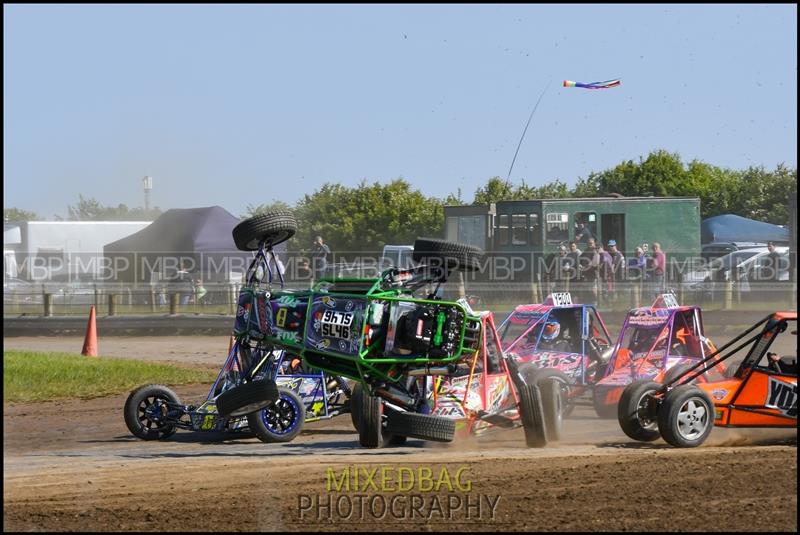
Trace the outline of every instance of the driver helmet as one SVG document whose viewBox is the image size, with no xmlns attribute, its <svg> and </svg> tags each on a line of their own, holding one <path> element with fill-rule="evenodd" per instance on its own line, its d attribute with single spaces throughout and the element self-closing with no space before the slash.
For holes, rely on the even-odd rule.
<svg viewBox="0 0 800 535">
<path fill-rule="evenodd" d="M 552 319 L 548 320 L 543 329 L 542 339 L 546 341 L 551 341 L 555 340 L 558 336 L 560 332 L 560 323 L 556 320 Z"/>
<path fill-rule="evenodd" d="M 676 331 L 675 334 L 675 338 L 681 343 L 685 344 L 687 343 L 687 339 L 689 336 L 689 331 L 682 327 Z"/>
</svg>

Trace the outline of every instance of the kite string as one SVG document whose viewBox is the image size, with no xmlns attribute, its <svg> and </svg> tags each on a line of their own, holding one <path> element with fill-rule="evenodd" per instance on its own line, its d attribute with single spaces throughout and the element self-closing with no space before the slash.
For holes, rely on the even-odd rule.
<svg viewBox="0 0 800 535">
<path fill-rule="evenodd" d="M 540 95 L 531 113 L 524 129 L 513 158 L 508 172 L 506 183 L 506 188 L 508 188 L 510 179 L 511 172 L 521 146 L 522 142 L 533 117 L 543 97 L 550 85 L 551 81 L 549 81 Z"/>
</svg>

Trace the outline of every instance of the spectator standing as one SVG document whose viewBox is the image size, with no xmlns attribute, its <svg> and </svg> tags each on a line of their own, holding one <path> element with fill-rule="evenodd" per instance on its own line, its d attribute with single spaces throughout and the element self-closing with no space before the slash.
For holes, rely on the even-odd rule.
<svg viewBox="0 0 800 535">
<path fill-rule="evenodd" d="M 608 243 L 608 247 L 612 260 L 612 278 L 615 283 L 623 281 L 626 279 L 625 268 L 626 268 L 624 255 L 618 250 L 616 241 L 612 239 Z"/>
<path fill-rule="evenodd" d="M 567 281 L 575 281 L 578 276 L 579 259 L 582 254 L 575 241 L 569 243 L 569 250 L 566 254 L 563 264 L 563 273 Z"/>
<path fill-rule="evenodd" d="M 602 244 L 598 244 L 597 249 L 599 256 L 599 281 L 601 296 L 605 299 L 607 299 L 613 289 L 613 260 L 611 254 L 603 248 Z"/>
<path fill-rule="evenodd" d="M 597 304 L 598 288 L 598 282 L 600 258 L 594 237 L 587 240 L 587 246 L 584 252 L 580 256 L 580 266 L 581 280 L 584 284 L 585 294 L 591 301 L 591 303 Z"/>
<path fill-rule="evenodd" d="M 194 296 L 195 288 L 195 282 L 190 270 L 188 261 L 182 259 L 180 269 L 177 273 L 176 281 L 177 281 L 181 297 L 180 297 L 182 305 L 188 305 Z"/>
<path fill-rule="evenodd" d="M 666 272 L 666 254 L 662 251 L 660 243 L 654 241 L 653 246 L 653 258 L 654 262 L 653 271 L 654 293 L 659 294 L 665 292 Z"/>
<path fill-rule="evenodd" d="M 634 258 L 630 259 L 628 266 L 628 271 L 630 280 L 641 281 L 645 280 L 646 267 L 647 259 L 645 255 L 643 247 L 636 247 Z"/>
<path fill-rule="evenodd" d="M 767 276 L 763 277 L 763 280 L 774 282 L 778 282 L 779 280 L 781 255 L 776 249 L 774 242 L 770 241 L 767 245 L 768 253 L 768 262 L 766 268 L 767 268 L 766 272 Z"/>
<path fill-rule="evenodd" d="M 273 270 L 273 277 L 279 281 L 281 277 L 285 277 L 285 267 L 287 260 L 287 242 L 285 241 L 275 246 L 272 251 L 273 254 L 268 256 L 268 265 L 271 270 Z"/>
<path fill-rule="evenodd" d="M 328 261 L 328 256 L 331 255 L 331 250 L 324 242 L 322 236 L 316 236 L 311 252 L 312 261 L 312 265 L 314 272 L 314 276 L 315 280 L 319 280 L 324 274 Z"/>
</svg>

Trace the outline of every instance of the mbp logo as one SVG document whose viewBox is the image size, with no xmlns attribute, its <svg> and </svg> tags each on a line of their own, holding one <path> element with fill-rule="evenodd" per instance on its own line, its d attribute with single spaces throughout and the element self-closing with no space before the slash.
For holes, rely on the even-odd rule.
<svg viewBox="0 0 800 535">
<path fill-rule="evenodd" d="M 765 405 L 769 408 L 775 408 L 785 415 L 793 418 L 797 418 L 797 385 L 779 380 L 769 376 L 769 388 L 767 401 Z"/>
</svg>

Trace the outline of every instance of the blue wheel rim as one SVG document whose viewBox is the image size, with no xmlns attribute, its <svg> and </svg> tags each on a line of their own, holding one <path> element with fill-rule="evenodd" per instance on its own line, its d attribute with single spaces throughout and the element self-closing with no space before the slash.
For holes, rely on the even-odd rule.
<svg viewBox="0 0 800 535">
<path fill-rule="evenodd" d="M 282 393 L 277 401 L 261 412 L 262 421 L 270 432 L 276 435 L 286 435 L 292 432 L 299 424 L 302 413 L 301 408 L 293 397 L 287 396 Z"/>
</svg>

